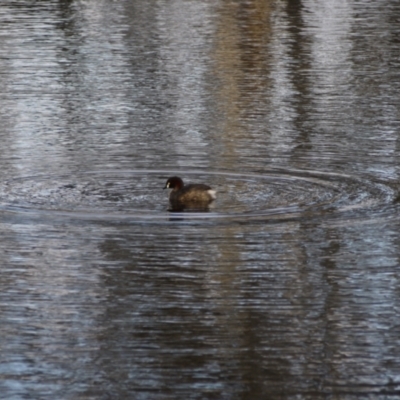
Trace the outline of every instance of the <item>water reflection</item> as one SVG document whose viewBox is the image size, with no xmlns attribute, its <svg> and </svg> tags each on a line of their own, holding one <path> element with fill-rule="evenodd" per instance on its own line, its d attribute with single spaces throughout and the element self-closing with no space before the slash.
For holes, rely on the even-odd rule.
<svg viewBox="0 0 400 400">
<path fill-rule="evenodd" d="M 159 398 L 337 398 L 398 396 L 400 388 L 397 324 L 398 317 L 399 191 L 398 179 L 399 7 L 395 2 L 317 1 L 171 1 L 51 0 L 42 2 L 4 0 L 0 6 L 0 105 L 1 127 L 0 238 L 1 392 L 4 398 Z M 209 184 L 219 192 L 214 208 L 206 212 L 168 213 L 168 200 L 161 188 L 167 177 L 176 173 Z"/>
</svg>

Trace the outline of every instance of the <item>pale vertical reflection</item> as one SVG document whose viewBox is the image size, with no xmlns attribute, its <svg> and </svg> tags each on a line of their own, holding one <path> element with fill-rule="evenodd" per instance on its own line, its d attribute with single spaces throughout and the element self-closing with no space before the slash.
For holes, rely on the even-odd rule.
<svg viewBox="0 0 400 400">
<path fill-rule="evenodd" d="M 303 14 L 305 25 L 305 34 L 312 38 L 310 46 L 310 55 L 312 68 L 310 72 L 310 88 L 314 95 L 313 100 L 317 114 L 315 120 L 316 128 L 331 132 L 339 127 L 338 133 L 342 133 L 341 128 L 344 120 L 336 118 L 342 112 L 348 115 L 348 109 L 354 96 L 349 85 L 352 73 L 351 51 L 352 47 L 350 35 L 353 24 L 353 11 L 350 2 L 346 0 L 332 0 L 318 1 L 312 0 L 305 3 L 305 8 Z M 337 115 L 334 119 L 329 115 L 333 113 Z M 324 118 L 317 116 L 322 114 Z"/>
<path fill-rule="evenodd" d="M 271 28 L 273 32 L 271 36 L 271 43 L 269 48 L 271 60 L 270 71 L 271 86 L 268 94 L 271 105 L 271 112 L 270 119 L 272 122 L 272 128 L 270 132 L 270 139 L 268 145 L 270 155 L 278 155 L 278 157 L 272 157 L 271 162 L 279 164 L 281 161 L 279 155 L 290 150 L 294 145 L 297 135 L 295 134 L 297 113 L 293 99 L 295 93 L 295 89 L 293 79 L 293 67 L 294 61 L 290 53 L 294 39 L 289 31 L 290 23 L 288 19 L 286 2 L 277 2 L 274 11 L 271 16 Z"/>
<path fill-rule="evenodd" d="M 174 134 L 175 152 L 186 156 L 202 154 L 206 152 L 207 141 L 201 129 L 204 124 L 206 91 L 205 86 L 205 76 L 207 69 L 207 62 L 210 44 L 210 36 L 213 32 L 212 19 L 212 4 L 208 2 L 176 0 L 178 1 L 167 1 L 160 4 L 157 22 L 160 44 L 160 69 L 166 75 L 167 85 L 172 88 L 168 90 L 169 102 L 174 105 L 169 111 L 165 123 L 170 124 Z M 184 158 L 184 166 L 188 167 L 188 160 Z M 195 166 L 196 162 L 193 157 L 191 166 Z M 176 161 L 179 165 L 179 157 Z"/>
<path fill-rule="evenodd" d="M 13 164 L 23 172 L 26 170 L 30 172 L 36 169 L 40 169 L 44 164 L 48 165 L 48 159 L 42 155 L 47 151 L 46 144 L 40 141 L 41 134 L 52 127 L 52 116 L 57 113 L 59 106 L 59 101 L 54 94 L 61 88 L 56 78 L 59 73 L 54 45 L 58 39 L 53 27 L 50 13 L 43 11 L 39 15 L 33 14 L 25 20 L 21 19 L 17 25 L 11 25 L 6 36 L 2 37 L 3 47 L 7 52 L 9 60 L 8 70 L 6 70 L 7 92 L 12 94 L 12 109 L 7 117 L 12 133 L 10 140 L 11 144 L 9 150 L 16 159 L 24 160 L 23 163 Z M 19 14 L 11 7 L 7 14 L 18 20 Z"/>
<path fill-rule="evenodd" d="M 123 57 L 124 53 L 124 29 L 123 18 L 115 10 L 99 2 L 88 1 L 78 7 L 71 7 L 70 14 L 71 20 L 76 22 L 75 27 L 71 32 L 67 32 L 57 26 L 58 11 L 56 5 L 49 5 L 47 9 L 38 9 L 37 14 L 33 13 L 24 22 L 24 29 L 19 29 L 22 25 L 12 24 L 3 47 L 8 49 L 10 67 L 7 73 L 8 91 L 13 93 L 13 109 L 8 118 L 9 123 L 12 127 L 11 148 L 16 158 L 25 161 L 16 165 L 22 174 L 26 172 L 55 170 L 56 165 L 60 165 L 64 168 L 71 164 L 73 154 L 66 148 L 69 142 L 83 135 L 82 129 L 78 132 L 73 131 L 69 122 L 80 120 L 84 111 L 90 116 L 81 127 L 90 131 L 84 138 L 88 148 L 100 141 L 115 146 L 119 145 L 119 134 L 111 129 L 107 130 L 107 136 L 97 134 L 109 124 L 109 120 L 118 112 L 118 125 L 128 124 L 126 114 L 128 90 L 120 90 L 129 75 L 128 64 Z M 15 9 L 11 9 L 10 14 L 20 17 Z"/>
<path fill-rule="evenodd" d="M 80 118 L 84 114 L 87 118 L 83 126 L 90 131 L 85 137 L 88 146 L 106 145 L 109 150 L 114 150 L 122 147 L 126 137 L 121 134 L 121 127 L 129 126 L 129 113 L 132 109 L 130 85 L 132 76 L 128 50 L 125 41 L 128 29 L 128 19 L 125 15 L 123 5 L 115 2 L 90 0 L 80 3 L 80 7 L 76 8 L 74 16 L 79 23 L 79 29 L 75 28 L 75 45 L 78 55 L 76 59 L 68 60 L 62 73 L 74 76 L 71 82 L 65 82 L 68 90 L 74 89 L 73 117 Z M 70 111 L 67 107 L 65 118 L 71 118 Z M 76 132 L 77 137 L 83 132 Z M 112 123 L 115 119 L 118 123 Z M 100 132 L 105 134 L 99 136 Z"/>
<path fill-rule="evenodd" d="M 98 334 L 97 317 L 104 312 L 97 299 L 104 297 L 99 280 L 99 276 L 91 266 L 91 260 L 100 258 L 97 242 L 85 240 L 90 233 L 90 227 L 82 235 L 82 225 L 76 230 L 70 227 L 61 232 L 60 228 L 38 223 L 30 225 L 26 223 L 26 216 L 16 217 L 13 224 L 1 223 L 1 261 L 3 268 L 2 273 L 10 280 L 8 285 L 2 286 L 8 296 L 6 302 L 1 304 L 2 314 L 2 339 L 5 343 L 12 344 L 17 349 L 14 355 L 10 348 L 4 349 L 9 359 L 6 376 L 17 376 L 42 367 L 51 376 L 56 370 L 58 374 L 65 373 L 68 368 L 67 356 L 55 349 L 62 349 L 68 342 L 71 353 L 83 348 L 92 349 L 97 348 L 96 338 Z M 58 357 L 66 362 L 56 366 Z M 32 352 L 24 350 L 32 347 Z M 19 362 L 11 362 L 14 357 Z M 75 360 L 77 366 L 81 361 Z M 47 370 L 48 364 L 53 366 Z M 87 360 L 91 357 L 86 353 Z"/>
<path fill-rule="evenodd" d="M 354 71 L 360 71 L 360 66 L 353 66 L 354 29 L 359 25 L 355 18 L 360 18 L 353 9 L 353 2 L 342 0 L 311 1 L 306 1 L 303 16 L 305 23 L 305 32 L 311 38 L 310 55 L 311 59 L 310 84 L 312 95 L 314 128 L 319 134 L 313 138 L 314 145 L 324 149 L 325 143 L 324 134 L 337 134 L 337 144 L 342 146 L 348 155 L 360 155 L 370 151 L 367 141 L 374 129 L 371 123 L 357 139 L 359 129 L 356 114 L 363 108 L 356 104 L 358 87 L 354 85 Z M 366 359 L 376 359 L 372 369 L 376 373 L 387 356 L 384 349 L 382 336 L 379 332 L 390 331 L 392 320 L 380 317 L 390 310 L 390 304 L 396 304 L 397 293 L 387 286 L 387 272 L 374 272 L 365 273 L 358 270 L 347 270 L 345 278 L 337 280 L 337 289 L 333 291 L 327 303 L 325 317 L 328 322 L 331 352 L 331 380 L 346 380 L 350 377 L 357 377 L 360 366 L 348 363 L 348 359 L 357 358 L 360 346 Z M 396 246 L 393 242 L 394 237 L 390 230 L 378 235 L 375 226 L 372 230 L 364 227 L 338 232 L 343 248 L 349 247 L 352 254 L 363 254 L 367 246 L 377 254 L 389 254 Z M 386 268 L 394 263 L 390 258 L 372 256 L 367 260 L 363 260 L 362 270 L 371 271 L 377 267 Z M 327 282 L 331 281 L 341 268 L 347 268 L 353 261 L 336 257 L 337 269 L 327 273 Z M 352 301 L 352 313 L 347 312 Z M 389 140 L 388 154 L 392 145 Z M 353 335 L 357 329 L 359 334 Z M 359 320 L 356 316 L 363 316 Z"/>
<path fill-rule="evenodd" d="M 325 90 L 336 89 L 338 85 L 348 83 L 348 74 L 343 74 L 343 69 L 347 69 L 350 74 L 351 66 L 349 54 L 352 48 L 350 38 L 353 16 L 353 11 L 350 3 L 346 0 L 332 0 L 318 1 L 312 0 L 305 3 L 305 9 L 303 13 L 306 29 L 313 37 L 311 49 L 311 54 L 314 64 L 314 69 L 319 81 L 323 82 Z M 327 75 L 327 71 L 332 72 Z"/>
</svg>

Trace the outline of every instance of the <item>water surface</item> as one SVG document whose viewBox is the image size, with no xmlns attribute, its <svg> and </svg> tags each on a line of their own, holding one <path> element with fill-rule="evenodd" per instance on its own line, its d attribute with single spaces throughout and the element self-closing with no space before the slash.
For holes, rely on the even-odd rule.
<svg viewBox="0 0 400 400">
<path fill-rule="evenodd" d="M 399 180 L 400 6 L 394 1 L 176 1 L 49 0 L 45 2 L 4 0 L 0 6 L 0 164 L 2 175 L 0 186 L 0 397 L 10 399 L 310 399 L 395 398 L 400 396 L 399 285 Z M 219 192 L 210 212 L 170 213 L 164 184 L 169 176 L 178 174 L 187 182 L 206 182 Z"/>
</svg>

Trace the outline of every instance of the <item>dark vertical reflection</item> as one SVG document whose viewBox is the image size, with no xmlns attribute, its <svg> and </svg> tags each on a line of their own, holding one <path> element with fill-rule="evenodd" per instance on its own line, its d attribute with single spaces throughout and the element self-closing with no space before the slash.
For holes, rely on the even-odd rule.
<svg viewBox="0 0 400 400">
<path fill-rule="evenodd" d="M 295 162 L 297 154 L 302 158 L 308 150 L 312 150 L 312 142 L 309 136 L 313 127 L 309 123 L 310 97 L 309 81 L 313 77 L 307 74 L 311 66 L 309 38 L 305 34 L 303 17 L 304 9 L 303 2 L 299 0 L 288 0 L 287 5 L 288 31 L 290 36 L 287 42 L 288 50 L 288 66 L 294 91 L 292 101 L 294 116 L 293 124 L 294 128 L 298 133 L 297 144 L 293 149 L 292 156 Z"/>
</svg>

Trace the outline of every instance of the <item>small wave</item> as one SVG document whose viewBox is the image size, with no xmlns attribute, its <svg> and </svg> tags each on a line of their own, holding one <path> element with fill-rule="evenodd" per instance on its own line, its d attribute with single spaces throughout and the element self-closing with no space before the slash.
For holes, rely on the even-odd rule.
<svg viewBox="0 0 400 400">
<path fill-rule="evenodd" d="M 141 221 L 168 221 L 173 220 L 200 221 L 279 221 L 297 218 L 309 218 L 333 216 L 348 212 L 354 213 L 391 203 L 396 197 L 395 192 L 387 185 L 367 179 L 347 175 L 312 171 L 290 170 L 271 170 L 255 173 L 237 173 L 226 171 L 200 171 L 122 170 L 84 172 L 73 176 L 59 175 L 41 175 L 21 177 L 5 181 L 0 187 L 0 196 L 2 200 L 0 208 L 3 212 L 24 213 L 41 216 L 99 220 L 109 220 L 130 222 Z M 209 212 L 169 213 L 167 193 L 163 187 L 168 176 L 180 174 L 186 182 L 205 182 L 217 190 L 217 200 Z"/>
</svg>

